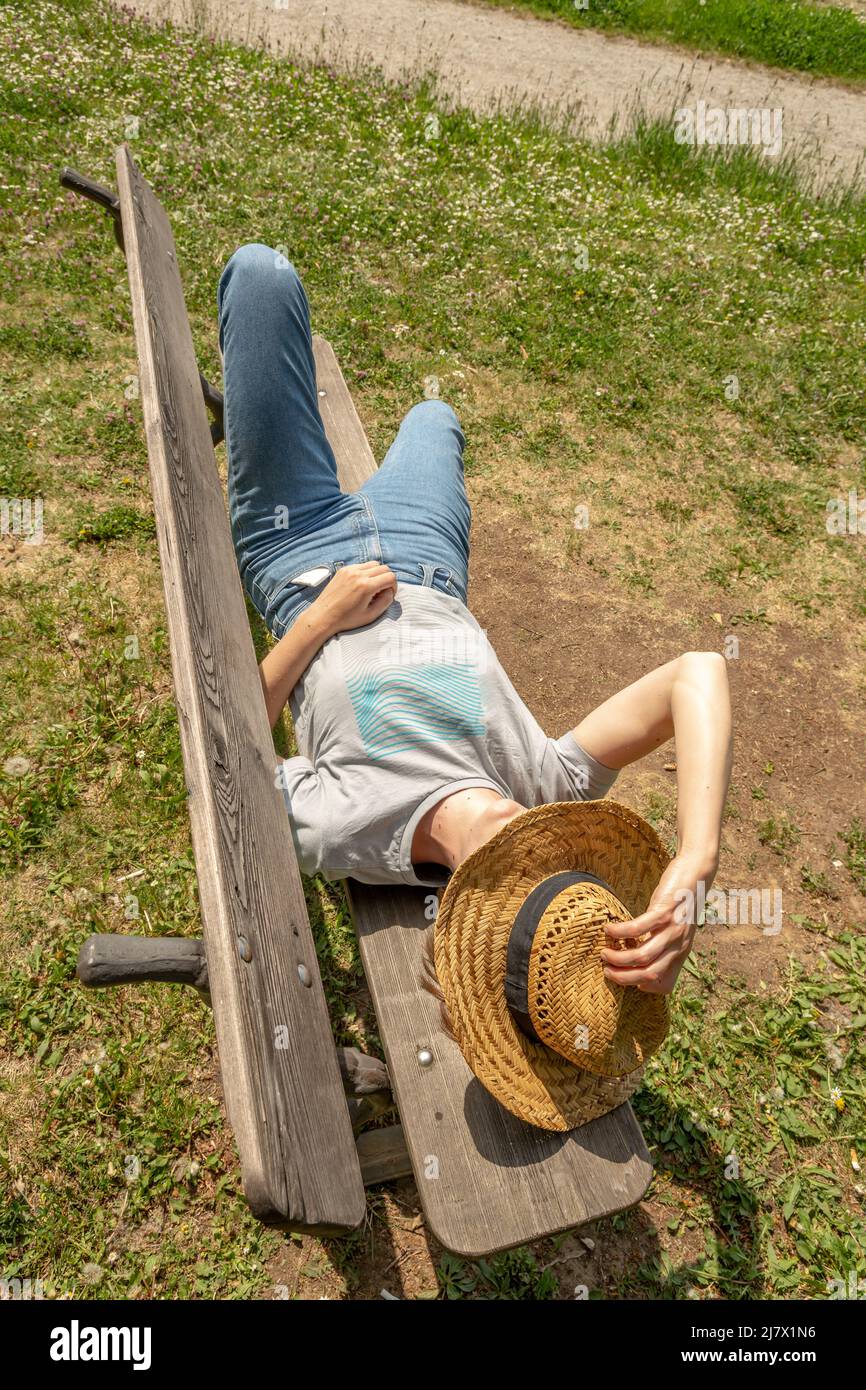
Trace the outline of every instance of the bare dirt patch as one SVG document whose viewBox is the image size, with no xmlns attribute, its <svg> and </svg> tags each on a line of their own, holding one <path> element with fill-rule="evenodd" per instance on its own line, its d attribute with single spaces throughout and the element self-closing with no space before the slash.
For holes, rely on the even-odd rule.
<svg viewBox="0 0 866 1390">
<path fill-rule="evenodd" d="M 744 630 L 738 659 L 729 662 L 736 735 L 735 763 L 718 885 L 781 887 L 785 914 L 782 934 L 768 937 L 754 925 L 705 927 L 698 951 L 716 950 L 720 973 L 771 986 L 780 976 L 789 952 L 808 962 L 823 948 L 823 937 L 794 923 L 794 915 L 818 921 L 832 931 L 866 918 L 866 904 L 846 870 L 832 867 L 842 848 L 837 837 L 866 806 L 858 764 L 857 693 L 844 679 L 850 660 L 846 639 L 830 631 L 806 637 L 788 623 L 753 633 Z M 475 496 L 470 604 L 519 692 L 547 732 L 556 736 L 575 726 L 588 710 L 650 669 L 688 649 L 720 650 L 723 629 L 711 615 L 718 596 L 684 593 L 678 605 L 623 596 L 622 588 L 578 562 L 562 570 L 552 567 L 533 535 L 506 519 L 498 505 Z M 612 795 L 645 814 L 650 796 L 670 808 L 658 828 L 671 836 L 675 829 L 675 773 L 664 768 L 674 760 L 672 744 L 621 774 Z M 759 841 L 758 825 L 785 812 L 802 835 L 788 862 Z M 800 867 L 808 862 L 825 873 L 837 898 L 815 897 L 800 886 Z M 763 800 L 752 797 L 756 786 L 766 790 Z"/>
</svg>

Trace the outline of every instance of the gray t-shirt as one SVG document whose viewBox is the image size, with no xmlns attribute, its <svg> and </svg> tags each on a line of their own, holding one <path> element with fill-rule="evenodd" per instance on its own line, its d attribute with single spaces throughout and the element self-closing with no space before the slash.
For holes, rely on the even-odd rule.
<svg viewBox="0 0 866 1390">
<path fill-rule="evenodd" d="M 439 886 L 450 876 L 444 865 L 412 865 L 411 850 L 417 823 L 442 797 L 467 787 L 489 787 L 527 807 L 553 801 L 598 799 L 606 794 L 618 774 L 586 754 L 569 733 L 556 740 L 547 736 L 518 696 L 478 623 L 460 600 L 426 586 L 399 583 L 395 602 L 369 626 L 335 635 L 325 643 L 294 690 L 290 704 L 300 756 L 286 759 L 279 767 L 301 869 L 335 879 L 351 877 L 363 882 Z"/>
</svg>

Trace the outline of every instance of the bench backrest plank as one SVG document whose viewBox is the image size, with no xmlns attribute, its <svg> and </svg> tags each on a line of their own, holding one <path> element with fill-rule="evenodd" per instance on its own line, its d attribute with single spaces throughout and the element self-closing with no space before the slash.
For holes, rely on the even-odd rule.
<svg viewBox="0 0 866 1390">
<path fill-rule="evenodd" d="M 289 825 L 275 775 L 276 759 L 202 395 L 171 230 L 166 215 L 124 147 L 117 154 L 118 185 L 141 376 L 141 390 L 204 937 L 225 1099 L 240 1155 L 245 1194 L 254 1213 L 268 1223 L 319 1233 L 336 1233 L 357 1227 L 365 1212 L 364 1191 Z M 306 967 L 308 986 L 300 978 L 298 966 Z"/>
<path fill-rule="evenodd" d="M 430 923 L 425 916 L 423 891 L 350 884 L 350 897 L 362 957 L 416 1181 L 429 1226 L 446 1248 L 474 1257 L 521 1244 L 630 1206 L 644 1194 L 652 1173 L 649 1155 L 634 1113 L 628 1104 L 568 1135 L 547 1134 L 512 1117 L 476 1080 L 456 1046 L 440 1032 L 437 1003 L 420 987 L 422 942 Z M 320 411 L 336 458 L 341 485 L 347 492 L 358 488 L 377 466 L 333 351 L 324 339 L 314 336 Z M 427 1047 L 433 1052 L 433 1066 L 419 1066 L 418 1050 Z"/>
</svg>

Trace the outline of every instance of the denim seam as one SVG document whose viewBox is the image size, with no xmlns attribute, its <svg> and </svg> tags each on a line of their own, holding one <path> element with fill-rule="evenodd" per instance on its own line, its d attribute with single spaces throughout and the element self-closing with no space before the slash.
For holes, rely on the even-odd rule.
<svg viewBox="0 0 866 1390">
<path fill-rule="evenodd" d="M 261 586 L 255 577 L 250 577 L 248 584 L 248 591 L 255 589 L 260 596 L 263 604 L 267 607 L 271 601 L 268 595 Z M 250 597 L 253 598 L 252 592 L 250 592 Z"/>
<path fill-rule="evenodd" d="M 360 498 L 368 524 L 368 531 L 372 533 L 370 537 L 374 544 L 375 554 L 370 554 L 370 546 L 367 536 L 362 539 L 365 560 L 375 559 L 381 561 L 382 556 L 381 543 L 377 522 L 368 498 L 360 492 L 355 494 Z M 358 534 L 360 540 L 360 526 Z"/>
</svg>

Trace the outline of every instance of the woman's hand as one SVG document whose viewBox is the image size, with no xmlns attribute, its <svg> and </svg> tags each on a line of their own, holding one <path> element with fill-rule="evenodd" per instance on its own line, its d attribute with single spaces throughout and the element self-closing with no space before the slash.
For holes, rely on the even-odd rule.
<svg viewBox="0 0 866 1390">
<path fill-rule="evenodd" d="M 329 636 L 364 626 L 378 618 L 390 605 L 396 596 L 397 580 L 393 572 L 383 564 L 373 561 L 344 566 L 339 569 L 307 611 Z"/>
<path fill-rule="evenodd" d="M 698 884 L 703 881 L 704 891 L 708 892 L 716 872 L 716 864 L 689 854 L 680 853 L 670 862 L 653 894 L 646 912 L 631 922 L 607 925 L 605 931 L 612 944 L 601 951 L 605 967 L 605 978 L 620 985 L 636 987 L 648 993 L 668 993 L 672 991 L 679 973 L 692 946 L 696 925 L 695 919 Z M 626 949 L 615 947 L 613 942 L 623 942 Z M 635 938 L 647 937 L 640 945 Z"/>
<path fill-rule="evenodd" d="M 286 702 L 309 665 L 326 641 L 338 632 L 362 626 L 371 622 L 387 608 L 396 594 L 397 580 L 392 571 L 377 561 L 342 567 L 325 587 L 319 597 L 302 612 L 281 639 L 269 652 L 259 667 L 266 708 L 271 728 L 275 725 Z"/>
</svg>

